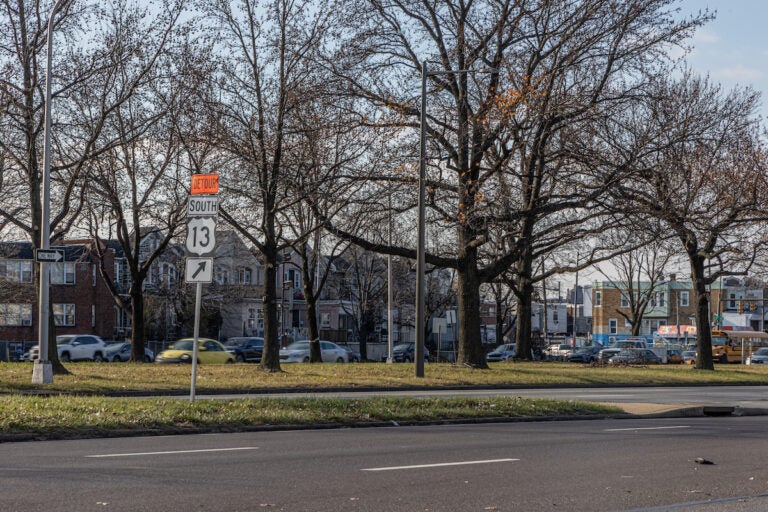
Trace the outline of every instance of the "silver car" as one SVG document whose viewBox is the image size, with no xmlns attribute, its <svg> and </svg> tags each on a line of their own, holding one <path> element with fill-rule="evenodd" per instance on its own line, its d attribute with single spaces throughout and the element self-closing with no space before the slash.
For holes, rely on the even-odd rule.
<svg viewBox="0 0 768 512">
<path fill-rule="evenodd" d="M 768 364 L 768 347 L 764 347 L 758 349 L 750 355 L 747 361 L 747 364 Z"/>
<path fill-rule="evenodd" d="M 280 350 L 279 356 L 281 363 L 309 362 L 310 358 L 310 349 L 308 340 L 293 342 L 285 348 Z M 321 353 L 323 362 L 332 363 L 349 363 L 348 352 L 340 346 L 328 341 L 320 341 Z"/>
</svg>

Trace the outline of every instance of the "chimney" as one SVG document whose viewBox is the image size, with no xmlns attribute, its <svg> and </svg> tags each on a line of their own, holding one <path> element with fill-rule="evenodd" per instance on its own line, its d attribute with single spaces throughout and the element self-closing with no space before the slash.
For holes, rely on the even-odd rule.
<svg viewBox="0 0 768 512">
<path fill-rule="evenodd" d="M 669 277 L 669 281 L 676 281 L 676 274 L 670 274 Z"/>
</svg>

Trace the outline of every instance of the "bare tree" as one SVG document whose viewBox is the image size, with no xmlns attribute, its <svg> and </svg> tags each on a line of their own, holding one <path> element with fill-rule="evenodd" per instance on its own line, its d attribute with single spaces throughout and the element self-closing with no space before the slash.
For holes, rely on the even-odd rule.
<svg viewBox="0 0 768 512">
<path fill-rule="evenodd" d="M 56 106 L 52 116 L 51 187 L 51 212 L 50 223 L 51 241 L 61 240 L 79 221 L 85 198 L 83 180 L 85 166 L 92 159 L 110 148 L 114 139 L 106 126 L 119 107 L 132 96 L 137 86 L 145 80 L 147 69 L 137 66 L 129 68 L 124 65 L 136 51 L 136 38 L 128 37 L 127 15 L 131 10 L 123 1 L 97 8 L 91 4 L 65 2 L 55 18 L 56 53 L 53 60 L 52 105 L 45 105 L 43 57 L 46 39 L 46 24 L 52 3 L 35 0 L 3 0 L 0 4 L 0 112 L 0 166 L 2 189 L 6 200 L 0 208 L 0 219 L 27 235 L 35 248 L 41 246 L 42 220 L 42 138 L 44 109 Z M 55 343 L 55 330 L 50 329 L 50 354 L 55 373 L 64 370 L 58 361 Z M 142 48 L 146 63 L 152 63 L 152 55 L 158 51 L 157 46 L 147 45 Z M 158 24 L 167 21 L 161 14 Z"/>
<path fill-rule="evenodd" d="M 114 25 L 120 37 L 121 66 L 107 84 L 116 89 L 131 88 L 131 95 L 113 109 L 113 115 L 104 123 L 111 139 L 109 147 L 88 162 L 88 185 L 91 215 L 91 234 L 96 239 L 115 236 L 126 260 L 130 279 L 129 290 L 119 289 L 104 266 L 103 252 L 99 254 L 101 274 L 118 306 L 130 312 L 132 331 L 132 361 L 144 362 L 145 335 L 144 284 L 152 267 L 179 232 L 184 218 L 189 166 L 184 164 L 184 156 L 176 122 L 181 113 L 193 108 L 188 95 L 190 77 L 185 73 L 183 55 L 178 51 L 173 60 L 166 55 L 170 53 L 169 42 L 181 11 L 178 5 L 160 15 L 146 8 L 140 8 L 132 11 L 119 9 L 112 11 Z M 86 97 L 81 103 L 81 112 L 88 112 L 98 99 Z M 104 245 L 97 242 L 96 247 L 103 251 Z"/>
<path fill-rule="evenodd" d="M 265 270 L 264 307 L 265 349 L 260 368 L 280 372 L 277 312 L 278 308 L 276 275 L 279 254 L 289 246 L 280 215 L 301 200 L 291 193 L 290 182 L 302 170 L 301 149 L 301 122 L 295 118 L 300 106 L 315 95 L 314 69 L 309 57 L 326 34 L 325 9 L 317 3 L 279 1 L 275 2 L 207 0 L 201 3 L 206 23 L 203 28 L 208 34 L 216 33 L 211 49 L 221 63 L 215 77 L 218 96 L 213 109 L 218 126 L 217 143 L 221 152 L 229 159 L 223 165 L 223 217 L 263 255 Z"/>
<path fill-rule="evenodd" d="M 644 148 L 652 147 L 654 151 L 637 151 L 635 147 L 623 147 L 622 161 L 634 170 L 631 180 L 624 181 L 618 191 L 620 200 L 637 214 L 658 219 L 677 241 L 688 260 L 696 307 L 697 341 L 696 368 L 713 370 L 707 286 L 723 275 L 746 275 L 764 246 L 766 213 L 765 202 L 768 192 L 766 166 L 768 161 L 756 112 L 759 95 L 750 89 L 736 89 L 725 93 L 705 79 L 686 74 L 681 78 L 657 82 L 658 94 L 642 105 L 632 118 L 621 119 L 623 141 L 645 139 Z"/>
<path fill-rule="evenodd" d="M 329 63 L 353 95 L 378 108 L 376 120 L 413 126 L 423 112 L 430 147 L 428 180 L 431 229 L 450 234 L 449 252 L 429 251 L 428 263 L 458 270 L 459 363 L 487 368 L 480 338 L 479 287 L 516 265 L 516 295 L 518 299 L 518 343 L 523 343 L 523 353 L 530 337 L 530 304 L 534 286 L 533 263 L 543 255 L 562 250 L 603 230 L 606 217 L 600 214 L 600 199 L 622 170 L 592 167 L 589 147 L 583 147 L 578 132 L 596 116 L 606 116 L 637 89 L 637 79 L 629 73 L 651 68 L 654 59 L 664 59 L 670 44 L 679 44 L 702 19 L 677 21 L 666 0 L 563 2 L 407 2 L 385 3 L 374 0 L 358 0 L 341 12 L 350 33 L 343 50 Z M 428 61 L 428 105 L 419 105 L 415 99 L 423 61 Z M 387 247 L 388 252 L 414 257 L 414 251 L 403 247 Z M 582 263 L 560 265 L 558 272 L 588 266 L 586 257 Z M 483 247 L 495 238 L 495 247 L 491 251 Z M 368 242 L 364 236 L 353 240 L 361 244 Z"/>
</svg>

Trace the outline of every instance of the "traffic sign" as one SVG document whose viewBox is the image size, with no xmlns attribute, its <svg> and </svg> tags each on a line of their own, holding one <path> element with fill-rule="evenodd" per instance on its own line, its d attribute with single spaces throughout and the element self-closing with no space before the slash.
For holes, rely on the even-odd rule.
<svg viewBox="0 0 768 512">
<path fill-rule="evenodd" d="M 188 206 L 187 213 L 188 217 L 203 216 L 216 216 L 218 212 L 218 197 L 214 195 L 200 195 L 198 196 L 190 196 L 188 200 Z"/>
<path fill-rule="evenodd" d="M 56 262 L 64 260 L 64 253 L 62 250 L 54 249 L 41 249 L 39 248 L 35 250 L 35 260 L 38 262 Z"/>
<path fill-rule="evenodd" d="M 211 283 L 213 276 L 213 258 L 187 258 L 185 268 L 185 281 L 188 283 Z"/>
<path fill-rule="evenodd" d="M 191 217 L 187 223 L 186 249 L 191 253 L 200 256 L 211 254 L 215 247 L 215 230 L 216 222 L 215 217 Z"/>
<path fill-rule="evenodd" d="M 219 187 L 219 174 L 194 174 L 191 181 L 190 194 L 193 195 L 217 194 Z"/>
</svg>

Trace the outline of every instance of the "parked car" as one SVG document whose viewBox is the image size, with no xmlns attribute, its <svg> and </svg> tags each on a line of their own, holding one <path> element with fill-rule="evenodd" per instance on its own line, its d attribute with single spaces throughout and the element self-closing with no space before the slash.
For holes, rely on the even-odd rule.
<svg viewBox="0 0 768 512">
<path fill-rule="evenodd" d="M 280 350 L 279 356 L 281 363 L 309 362 L 310 358 L 310 349 L 308 340 L 293 342 L 284 349 Z M 332 342 L 320 340 L 320 344 L 322 361 L 328 363 L 345 363 L 349 361 L 348 352 L 340 346 Z"/>
<path fill-rule="evenodd" d="M 106 352 L 107 345 L 99 336 L 91 335 L 61 335 L 56 337 L 57 352 L 60 361 L 64 362 L 73 361 L 103 361 L 107 359 Z M 32 361 L 39 359 L 39 345 L 36 345 L 30 349 L 29 356 L 29 360 Z"/>
<path fill-rule="evenodd" d="M 696 352 L 691 350 L 692 351 L 684 351 L 682 352 L 683 362 L 685 364 L 695 364 L 696 354 Z"/>
<path fill-rule="evenodd" d="M 198 364 L 231 364 L 235 362 L 234 356 L 226 350 L 223 344 L 211 339 L 203 338 L 198 338 Z M 192 363 L 193 358 L 194 342 L 194 338 L 185 338 L 176 341 L 167 349 L 159 353 L 154 361 L 157 363 Z"/>
<path fill-rule="evenodd" d="M 348 352 L 348 361 L 351 362 L 361 362 L 362 358 L 360 352 L 354 350 L 350 347 L 346 345 L 342 345 L 341 347 Z"/>
<path fill-rule="evenodd" d="M 120 343 L 113 343 L 106 346 L 106 360 L 112 362 L 125 362 L 131 360 L 132 347 L 131 343 L 125 342 Z M 144 352 L 144 362 L 154 362 L 154 353 L 149 348 L 145 347 Z"/>
<path fill-rule="evenodd" d="M 613 356 L 609 359 L 608 363 L 612 365 L 633 364 L 661 364 L 661 358 L 650 349 L 626 349 Z"/>
<path fill-rule="evenodd" d="M 236 362 L 260 362 L 262 358 L 264 347 L 264 339 L 260 337 L 232 337 L 226 342 L 225 346 L 227 351 L 234 355 Z"/>
<path fill-rule="evenodd" d="M 758 349 L 750 355 L 747 361 L 747 364 L 768 364 L 768 347 L 764 347 Z"/>
<path fill-rule="evenodd" d="M 497 347 L 486 355 L 486 361 L 490 362 L 501 361 L 511 361 L 515 355 L 515 344 L 502 344 Z"/>
<path fill-rule="evenodd" d="M 617 348 L 605 348 L 600 350 L 598 354 L 598 360 L 597 358 L 598 363 L 602 364 L 606 364 L 609 362 L 610 358 L 621 352 L 621 351 L 625 349 Z"/>
<path fill-rule="evenodd" d="M 602 345 L 590 345 L 592 346 L 582 347 L 571 353 L 566 359 L 570 362 L 574 362 L 589 363 L 598 361 L 599 354 L 602 349 Z"/>
<path fill-rule="evenodd" d="M 573 352 L 573 347 L 569 344 L 557 344 L 555 345 L 551 345 L 545 349 L 544 348 L 544 353 L 547 359 L 554 360 L 564 360 Z"/>
<path fill-rule="evenodd" d="M 406 362 L 406 363 L 414 361 L 415 357 L 415 343 L 411 342 L 407 343 L 401 343 L 394 346 L 392 354 L 393 362 Z M 429 357 L 429 351 L 425 346 L 424 351 L 424 358 L 426 362 Z M 384 354 L 381 359 L 385 363 L 387 359 L 387 354 Z"/>
<path fill-rule="evenodd" d="M 683 351 L 676 349 L 667 349 L 667 364 L 681 364 L 684 362 L 683 355 Z"/>
</svg>

